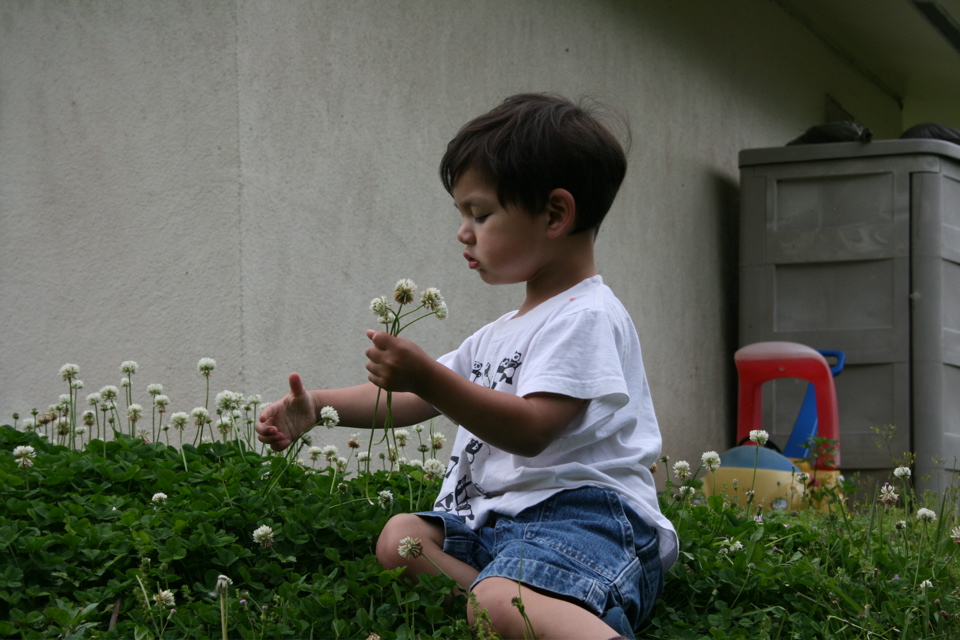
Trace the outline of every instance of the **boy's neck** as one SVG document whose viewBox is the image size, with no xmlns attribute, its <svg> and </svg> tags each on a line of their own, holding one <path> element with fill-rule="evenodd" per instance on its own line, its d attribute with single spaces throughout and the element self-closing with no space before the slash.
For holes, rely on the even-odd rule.
<svg viewBox="0 0 960 640">
<path fill-rule="evenodd" d="M 515 317 L 521 316 L 547 300 L 569 289 L 586 279 L 597 275 L 594 254 L 594 239 L 592 233 L 586 232 L 566 237 L 567 242 L 563 242 L 556 252 L 554 258 L 533 278 L 527 281 L 525 298 Z"/>
</svg>

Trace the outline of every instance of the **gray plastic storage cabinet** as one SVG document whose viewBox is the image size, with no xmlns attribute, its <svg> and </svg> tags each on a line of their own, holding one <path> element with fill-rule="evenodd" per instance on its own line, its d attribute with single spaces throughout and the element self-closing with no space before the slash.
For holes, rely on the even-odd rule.
<svg viewBox="0 0 960 640">
<path fill-rule="evenodd" d="M 917 478 L 929 474 L 940 486 L 951 470 L 960 470 L 960 146 L 939 140 L 888 140 L 869 143 L 845 143 L 744 150 L 738 155 L 741 174 L 740 283 L 740 346 L 760 341 L 783 340 L 846 353 L 846 368 L 835 380 L 840 418 L 840 444 L 844 470 L 892 468 L 892 457 L 915 451 Z M 764 386 L 764 423 L 778 442 L 785 444 L 807 384 L 786 380 Z M 890 424 L 898 426 L 888 451 L 871 428 Z"/>
</svg>

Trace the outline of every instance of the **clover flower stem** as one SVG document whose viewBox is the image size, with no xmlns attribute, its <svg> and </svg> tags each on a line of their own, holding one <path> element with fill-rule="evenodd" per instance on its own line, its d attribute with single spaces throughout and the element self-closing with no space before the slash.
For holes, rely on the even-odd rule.
<svg viewBox="0 0 960 640">
<path fill-rule="evenodd" d="M 752 479 L 750 489 L 751 493 L 748 499 L 748 505 L 752 503 L 755 492 L 756 480 L 758 464 L 759 452 L 760 447 L 758 444 L 755 448 L 755 460 Z"/>
<path fill-rule="evenodd" d="M 153 442 L 157 442 L 157 436 L 156 413 L 156 405 L 154 404 L 152 408 L 151 417 L 151 438 Z"/>
<path fill-rule="evenodd" d="M 75 442 L 77 422 L 76 421 L 76 402 L 79 391 L 73 388 L 72 381 L 71 379 L 70 390 L 70 400 L 69 407 L 71 423 L 71 449 L 76 449 Z"/>
<path fill-rule="evenodd" d="M 265 495 L 271 491 L 277 484 L 279 480 L 285 472 L 290 468 L 291 462 L 289 457 L 281 457 L 286 463 L 280 471 L 279 471 L 265 490 L 264 493 Z M 299 452 L 299 449 L 296 450 Z"/>
<path fill-rule="evenodd" d="M 183 447 L 183 429 L 181 428 L 177 430 L 179 431 L 179 436 L 180 444 L 179 448 L 185 472 L 188 472 L 188 468 Z"/>
<path fill-rule="evenodd" d="M 140 577 L 140 575 L 136 575 L 137 582 L 138 582 L 142 592 L 144 601 L 144 606 L 150 616 L 150 620 L 152 625 L 156 628 L 153 618 L 152 614 L 150 614 L 150 600 L 144 585 Z"/>
<path fill-rule="evenodd" d="M 923 560 L 922 554 L 917 552 L 917 560 L 914 580 L 913 583 L 915 589 L 919 583 L 919 574 L 920 566 Z M 924 546 L 927 530 L 927 522 L 922 522 L 922 529 L 920 541 L 917 547 L 918 550 L 924 548 Z"/>
<path fill-rule="evenodd" d="M 227 615 L 226 606 L 227 590 L 225 589 L 219 593 L 221 620 L 222 640 L 228 640 L 227 625 Z"/>
<path fill-rule="evenodd" d="M 133 404 L 132 393 L 132 374 L 128 373 L 127 378 L 128 383 L 125 387 L 125 395 L 127 410 Z M 129 431 L 129 435 L 134 438 L 135 435 L 135 422 L 128 414 L 127 420 Z"/>
<path fill-rule="evenodd" d="M 335 490 L 336 485 L 336 481 L 338 477 L 338 473 L 335 466 L 331 466 L 331 481 L 330 488 L 328 492 L 329 494 L 333 495 Z"/>
</svg>

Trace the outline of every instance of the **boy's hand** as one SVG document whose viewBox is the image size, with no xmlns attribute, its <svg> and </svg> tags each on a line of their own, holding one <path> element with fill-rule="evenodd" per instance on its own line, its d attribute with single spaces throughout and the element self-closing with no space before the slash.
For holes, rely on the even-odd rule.
<svg viewBox="0 0 960 640">
<path fill-rule="evenodd" d="M 291 443 L 316 424 L 317 420 L 315 403 L 311 394 L 306 391 L 298 373 L 292 373 L 289 378 L 290 392 L 281 399 L 264 407 L 261 412 L 259 422 L 255 428 L 259 440 L 276 451 L 280 451 L 288 447 Z"/>
<path fill-rule="evenodd" d="M 369 330 L 365 333 L 372 343 L 365 351 L 368 361 L 366 368 L 369 373 L 368 378 L 370 382 L 384 390 L 402 392 L 416 392 L 416 387 L 422 380 L 422 375 L 435 361 L 417 345 L 409 340 L 391 335 L 384 331 Z"/>
</svg>

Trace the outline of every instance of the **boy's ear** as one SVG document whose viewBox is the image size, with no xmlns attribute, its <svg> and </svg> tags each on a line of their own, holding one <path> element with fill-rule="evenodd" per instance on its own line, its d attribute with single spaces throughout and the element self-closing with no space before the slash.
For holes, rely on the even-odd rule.
<svg viewBox="0 0 960 640">
<path fill-rule="evenodd" d="M 571 193 L 565 189 L 557 188 L 550 192 L 547 203 L 548 225 L 547 229 L 549 237 L 556 238 L 568 234 L 573 230 L 576 220 L 576 206 L 575 201 Z"/>
</svg>

